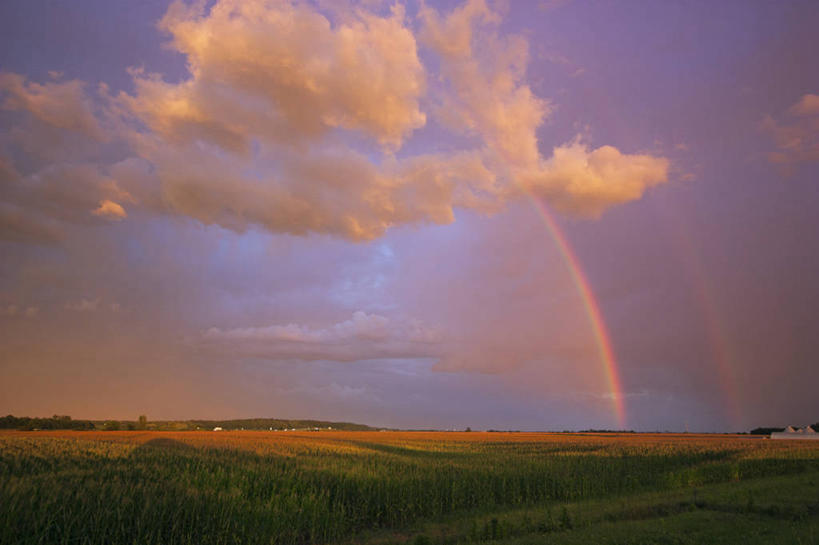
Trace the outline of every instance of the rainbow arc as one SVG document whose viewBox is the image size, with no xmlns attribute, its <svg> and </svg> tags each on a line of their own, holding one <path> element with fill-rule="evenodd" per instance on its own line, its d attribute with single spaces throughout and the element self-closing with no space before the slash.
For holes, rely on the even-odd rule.
<svg viewBox="0 0 819 545">
<path fill-rule="evenodd" d="M 626 422 L 626 408 L 617 364 L 610 337 L 601 312 L 592 290 L 579 261 L 568 242 L 564 234 L 548 209 L 537 197 L 531 196 L 531 201 L 539 216 L 545 225 L 564 262 L 583 305 L 591 327 L 611 397 L 613 409 L 619 426 L 624 429 Z"/>
</svg>

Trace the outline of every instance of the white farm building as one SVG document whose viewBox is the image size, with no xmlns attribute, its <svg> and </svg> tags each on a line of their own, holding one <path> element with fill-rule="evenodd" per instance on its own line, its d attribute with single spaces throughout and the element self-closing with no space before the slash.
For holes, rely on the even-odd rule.
<svg viewBox="0 0 819 545">
<path fill-rule="evenodd" d="M 808 440 L 819 440 L 819 434 L 811 426 L 806 426 L 803 428 L 795 428 L 788 426 L 784 431 L 771 433 L 770 438 L 773 439 L 785 439 Z"/>
</svg>

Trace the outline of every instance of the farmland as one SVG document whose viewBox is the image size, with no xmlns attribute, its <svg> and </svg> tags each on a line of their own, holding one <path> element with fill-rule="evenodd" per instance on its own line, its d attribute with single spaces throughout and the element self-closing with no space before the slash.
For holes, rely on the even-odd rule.
<svg viewBox="0 0 819 545">
<path fill-rule="evenodd" d="M 412 544 L 497 543 L 819 543 L 819 448 L 812 442 L 771 441 L 749 436 L 708 435 L 383 432 L 100 432 L 77 431 L 0 432 L 0 543 L 408 543 Z"/>
</svg>

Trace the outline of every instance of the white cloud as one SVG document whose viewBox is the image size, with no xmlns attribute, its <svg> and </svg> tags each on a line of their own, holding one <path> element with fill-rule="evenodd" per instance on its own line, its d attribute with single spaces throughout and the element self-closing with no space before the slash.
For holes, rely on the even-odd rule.
<svg viewBox="0 0 819 545">
<path fill-rule="evenodd" d="M 565 211 L 595 216 L 610 206 L 640 197 L 647 188 L 667 180 L 667 160 L 646 155 L 628 155 L 608 145 L 591 151 L 575 142 L 557 148 L 554 158 L 541 157 L 536 131 L 550 111 L 549 101 L 535 96 L 525 80 L 529 45 L 522 36 L 501 36 L 497 29 L 502 16 L 479 0 L 472 0 L 445 16 L 426 6 L 420 10 L 420 40 L 439 57 L 440 72 L 434 80 L 435 114 L 449 128 L 478 136 L 484 146 L 448 153 L 408 155 L 399 160 L 383 149 L 397 149 L 413 129 L 423 125 L 421 109 L 425 72 L 417 56 L 415 37 L 398 8 L 383 18 L 360 9 L 335 13 L 335 24 L 306 4 L 218 2 L 210 11 L 174 5 L 161 25 L 173 35 L 173 45 L 188 57 L 192 77 L 178 84 L 165 83 L 158 76 L 135 72 L 136 95 L 121 95 L 118 101 L 152 130 L 130 135 L 139 154 L 152 166 L 143 179 L 157 180 L 162 199 L 148 196 L 141 200 L 203 222 L 241 231 L 252 225 L 290 234 L 329 233 L 360 241 L 378 237 L 393 225 L 423 222 L 452 223 L 456 206 L 491 213 L 501 209 L 507 201 L 534 192 Z M 382 153 L 353 151 L 331 128 L 359 131 L 382 145 Z"/>
<path fill-rule="evenodd" d="M 171 36 L 170 46 L 187 57 L 189 75 L 178 83 L 140 69 L 131 70 L 136 91 L 111 97 L 103 84 L 94 105 L 79 81 L 35 83 L 15 74 L 3 74 L 0 83 L 7 108 L 21 110 L 55 130 L 79 132 L 91 140 L 102 137 L 98 112 L 111 138 L 132 157 L 120 155 L 106 163 L 87 155 L 100 146 L 89 146 L 79 160 L 64 156 L 22 176 L 5 158 L 0 165 L 0 176 L 12 178 L 9 204 L 27 211 L 23 216 L 6 213 L 7 237 L 46 238 L 48 221 L 90 222 L 93 216 L 111 220 L 126 218 L 126 202 L 158 212 L 182 215 L 241 232 L 254 225 L 275 233 L 334 235 L 357 241 L 378 238 L 394 225 L 453 222 L 458 207 L 492 213 L 532 192 L 565 212 L 595 217 L 611 206 L 640 198 L 646 189 L 667 181 L 667 160 L 643 154 L 627 154 L 609 145 L 591 149 L 575 141 L 556 147 L 552 157 L 541 156 L 537 133 L 552 109 L 549 100 L 534 94 L 526 79 L 530 48 L 526 37 L 501 33 L 502 14 L 482 0 L 469 0 L 446 15 L 422 4 L 415 30 L 398 4 L 387 13 L 340 5 L 324 10 L 310 3 L 220 0 L 212 4 L 174 2 L 158 26 Z M 431 153 L 399 152 L 431 115 L 450 131 L 470 137 L 461 149 Z M 39 158 L 39 138 L 19 136 Z M 51 147 L 63 149 L 66 135 L 53 135 Z M 418 43 L 425 47 L 431 62 L 422 66 Z"/>
<path fill-rule="evenodd" d="M 439 331 L 416 321 L 395 321 L 380 315 L 356 311 L 349 319 L 322 329 L 293 323 L 277 325 L 228 329 L 212 328 L 202 333 L 202 340 L 206 343 L 228 344 L 232 349 L 277 359 L 324 360 L 351 361 L 379 358 L 417 358 L 430 357 L 438 352 L 442 336 Z"/>
<path fill-rule="evenodd" d="M 94 215 L 116 220 L 119 220 L 127 217 L 127 213 L 121 205 L 113 201 L 105 199 L 100 202 L 99 207 L 90 212 Z"/>
<path fill-rule="evenodd" d="M 391 150 L 399 147 L 406 136 L 426 122 L 418 103 L 424 89 L 424 71 L 417 55 L 414 35 L 405 24 L 404 10 L 397 4 L 385 18 L 357 9 L 344 22 L 335 25 L 309 5 L 303 3 L 222 0 L 206 12 L 203 4 L 187 6 L 179 2 L 173 4 L 159 26 L 173 36 L 173 47 L 187 56 L 192 77 L 179 85 L 166 83 L 154 75 L 136 74 L 137 95 L 123 99 L 155 131 L 174 141 L 208 140 L 226 149 L 243 150 L 249 145 L 250 136 L 277 140 L 319 136 L 334 128 L 361 131 Z"/>
<path fill-rule="evenodd" d="M 500 37 L 497 31 L 500 15 L 488 8 L 484 0 L 470 0 L 444 17 L 428 6 L 420 11 L 424 25 L 421 35 L 425 42 L 441 55 L 442 73 L 449 84 L 442 91 L 443 98 L 439 114 L 448 125 L 479 135 L 485 144 L 484 161 L 495 172 L 501 173 L 509 187 L 505 197 L 534 193 L 564 212 L 597 217 L 609 207 L 640 198 L 647 189 L 668 180 L 668 160 L 654 156 L 625 154 L 610 145 L 591 150 L 578 139 L 555 148 L 550 158 L 540 155 L 536 131 L 550 112 L 549 102 L 534 95 L 524 78 L 528 59 L 528 43 L 522 36 Z"/>
<path fill-rule="evenodd" d="M 603 146 L 592 151 L 578 139 L 572 142 L 555 148 L 551 158 L 543 162 L 529 174 L 522 177 L 523 186 L 529 191 L 547 200 L 556 208 L 562 211 L 578 215 L 596 217 L 612 205 L 624 203 L 639 199 L 647 189 L 666 180 L 669 166 L 667 159 L 644 154 L 624 154 L 612 146 Z"/>
<path fill-rule="evenodd" d="M 419 14 L 423 22 L 421 36 L 425 44 L 441 56 L 441 74 L 447 83 L 440 93 L 441 103 L 436 113 L 447 126 L 479 135 L 487 146 L 487 152 L 505 164 L 513 166 L 537 162 L 539 155 L 535 131 L 549 113 L 549 102 L 535 95 L 524 81 L 528 57 L 528 42 L 521 36 L 501 37 L 495 29 L 501 20 L 501 15 L 488 8 L 485 0 L 470 0 L 444 17 L 432 8 L 424 7 Z"/>
</svg>

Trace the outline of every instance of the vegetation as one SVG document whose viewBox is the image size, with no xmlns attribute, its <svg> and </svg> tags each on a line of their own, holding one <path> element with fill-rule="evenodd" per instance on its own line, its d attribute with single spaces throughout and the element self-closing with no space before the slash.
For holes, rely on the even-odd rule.
<svg viewBox="0 0 819 545">
<path fill-rule="evenodd" d="M 220 420 L 192 420 L 181 422 L 158 422 L 159 426 L 165 425 L 184 424 L 189 429 L 212 429 L 216 427 L 221 427 L 225 430 L 300 430 L 331 429 L 342 431 L 369 431 L 375 429 L 369 426 L 345 422 L 333 422 L 314 420 L 290 420 L 266 418 L 258 418 L 254 419 Z"/>
<path fill-rule="evenodd" d="M 772 433 L 785 431 L 785 427 L 759 427 L 751 430 L 749 433 L 753 435 L 769 435 Z M 819 431 L 819 422 L 809 425 L 814 431 Z"/>
<path fill-rule="evenodd" d="M 758 542 L 772 528 L 793 543 L 813 543 L 819 534 L 819 449 L 811 442 L 770 441 L 747 436 L 632 434 L 618 436 L 545 434 L 370 432 L 277 433 L 265 432 L 3 432 L 0 439 L 0 543 L 335 543 L 339 542 L 432 544 L 541 542 L 548 533 L 550 543 L 671 543 L 720 542 L 712 538 L 733 524 L 745 538 L 739 541 L 723 536 L 721 542 Z M 674 538 L 674 532 L 689 525 L 697 531 Z"/>
<path fill-rule="evenodd" d="M 0 417 L 0 429 L 37 430 L 63 430 L 67 429 L 80 430 L 91 430 L 95 429 L 94 423 L 87 420 L 72 420 L 71 416 L 63 415 L 55 415 L 50 418 L 15 417 L 11 414 L 4 417 Z"/>
<path fill-rule="evenodd" d="M 370 431 L 376 429 L 369 426 L 345 422 L 333 422 L 314 420 L 295 420 L 264 418 L 224 420 L 201 420 L 149 421 L 145 415 L 140 415 L 136 421 L 110 420 L 101 421 L 93 420 L 74 420 L 69 416 L 55 415 L 51 418 L 16 417 L 12 415 L 0 418 L 0 429 L 12 429 L 29 431 L 36 430 L 57 430 L 70 429 L 74 430 L 131 431 L 139 430 L 162 431 L 192 431 L 211 430 L 217 427 L 227 430 L 325 430 L 330 429 L 342 431 Z"/>
<path fill-rule="evenodd" d="M 774 427 L 759 427 L 752 429 L 749 433 L 752 435 L 770 435 L 771 433 L 780 432 L 784 431 L 785 428 L 779 427 L 780 428 Z"/>
</svg>

